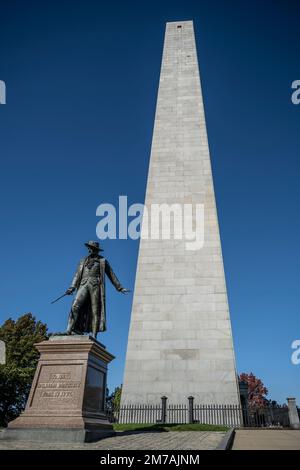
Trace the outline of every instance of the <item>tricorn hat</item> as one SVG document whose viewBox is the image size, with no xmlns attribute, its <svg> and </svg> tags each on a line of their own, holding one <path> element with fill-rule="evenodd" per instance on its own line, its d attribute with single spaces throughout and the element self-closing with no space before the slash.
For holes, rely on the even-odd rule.
<svg viewBox="0 0 300 470">
<path fill-rule="evenodd" d="M 95 241 L 89 241 L 85 243 L 85 246 L 90 247 L 91 247 L 98 250 L 99 251 L 104 251 L 104 250 L 100 248 L 99 242 Z"/>
</svg>

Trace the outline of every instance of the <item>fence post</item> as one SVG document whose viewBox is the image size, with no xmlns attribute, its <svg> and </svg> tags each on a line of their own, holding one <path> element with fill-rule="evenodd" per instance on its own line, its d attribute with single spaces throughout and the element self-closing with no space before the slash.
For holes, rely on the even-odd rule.
<svg viewBox="0 0 300 470">
<path fill-rule="evenodd" d="M 287 398 L 289 414 L 290 426 L 295 429 L 300 429 L 300 426 L 299 417 L 296 405 L 296 399 L 294 398 Z"/>
<path fill-rule="evenodd" d="M 194 422 L 194 398 L 193 396 L 189 396 L 188 398 L 189 402 L 189 410 L 188 408 L 189 416 L 189 424 L 193 424 Z"/>
<path fill-rule="evenodd" d="M 242 426 L 245 427 L 249 427 L 250 425 L 250 418 L 249 407 L 247 403 L 246 405 L 242 405 L 241 409 L 242 411 Z"/>
<path fill-rule="evenodd" d="M 5 365 L 6 363 L 6 346 L 4 341 L 0 340 L 0 365 Z"/>
<path fill-rule="evenodd" d="M 167 419 L 167 398 L 168 397 L 164 396 L 162 397 L 161 398 L 162 406 L 161 421 L 162 423 L 166 423 Z"/>
</svg>

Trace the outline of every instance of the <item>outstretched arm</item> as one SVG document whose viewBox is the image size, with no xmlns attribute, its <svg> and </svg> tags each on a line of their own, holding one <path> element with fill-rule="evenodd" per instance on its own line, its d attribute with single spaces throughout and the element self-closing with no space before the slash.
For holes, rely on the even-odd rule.
<svg viewBox="0 0 300 470">
<path fill-rule="evenodd" d="M 115 274 L 112 269 L 108 261 L 106 259 L 105 261 L 105 272 L 111 282 L 118 291 L 124 293 L 129 292 L 128 290 L 123 287 Z"/>
</svg>

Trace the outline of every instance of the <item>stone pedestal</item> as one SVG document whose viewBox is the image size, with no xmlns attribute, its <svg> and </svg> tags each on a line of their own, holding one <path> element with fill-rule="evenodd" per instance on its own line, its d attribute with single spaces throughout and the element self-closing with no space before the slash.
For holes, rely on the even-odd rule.
<svg viewBox="0 0 300 470">
<path fill-rule="evenodd" d="M 113 434 L 113 428 L 106 418 L 105 409 L 105 400 L 107 364 L 115 358 L 101 344 L 92 337 L 86 336 L 53 336 L 49 340 L 36 344 L 40 357 L 25 410 L 20 417 L 9 423 L 4 438 L 13 439 L 68 442 L 85 441 L 90 441 Z"/>
<path fill-rule="evenodd" d="M 287 398 L 289 413 L 290 427 L 294 429 L 300 429 L 300 424 L 299 417 L 297 409 L 296 400 L 295 398 Z"/>
</svg>

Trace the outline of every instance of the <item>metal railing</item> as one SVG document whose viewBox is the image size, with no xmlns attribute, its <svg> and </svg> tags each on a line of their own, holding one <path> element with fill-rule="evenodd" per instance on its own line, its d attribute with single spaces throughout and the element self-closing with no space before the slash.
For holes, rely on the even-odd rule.
<svg viewBox="0 0 300 470">
<path fill-rule="evenodd" d="M 290 424 L 288 408 L 286 405 L 268 405 L 270 406 L 258 407 L 250 407 L 243 410 L 243 421 L 245 427 L 289 427 Z"/>
<path fill-rule="evenodd" d="M 217 404 L 205 405 L 194 404 L 194 397 L 188 397 L 188 403 L 175 405 L 167 403 L 167 397 L 162 397 L 161 404 L 157 405 L 143 404 L 131 404 L 122 406 L 119 410 L 107 410 L 108 421 L 123 424 L 136 423 L 155 424 L 159 423 L 180 424 L 188 424 L 195 423 L 217 425 L 231 427 L 289 427 L 289 420 L 288 407 L 284 405 L 269 405 L 262 407 L 242 407 L 239 405 L 221 405 Z"/>
</svg>

